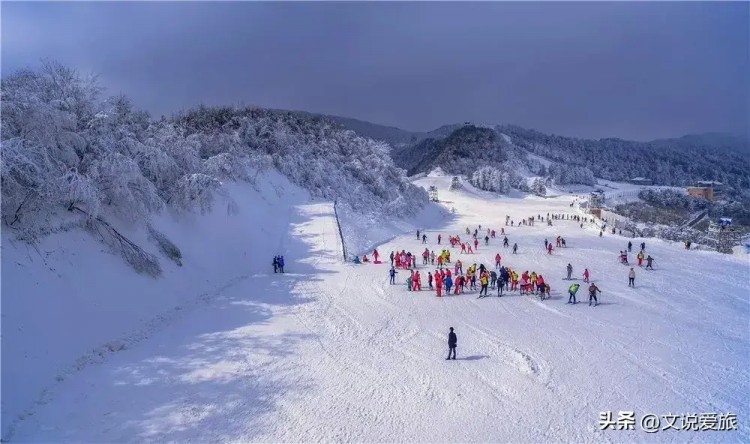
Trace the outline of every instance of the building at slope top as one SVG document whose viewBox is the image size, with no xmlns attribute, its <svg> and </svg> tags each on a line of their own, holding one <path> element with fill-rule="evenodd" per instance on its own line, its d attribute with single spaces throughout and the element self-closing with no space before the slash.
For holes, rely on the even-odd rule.
<svg viewBox="0 0 750 444">
<path fill-rule="evenodd" d="M 641 177 L 635 177 L 637 178 L 633 178 L 628 181 L 632 184 L 639 185 L 648 186 L 653 185 L 653 180 Z"/>
<path fill-rule="evenodd" d="M 716 200 L 722 196 L 723 186 L 722 182 L 708 181 L 697 181 L 695 186 L 687 187 L 687 193 L 692 196 L 699 197 L 709 200 Z"/>
</svg>

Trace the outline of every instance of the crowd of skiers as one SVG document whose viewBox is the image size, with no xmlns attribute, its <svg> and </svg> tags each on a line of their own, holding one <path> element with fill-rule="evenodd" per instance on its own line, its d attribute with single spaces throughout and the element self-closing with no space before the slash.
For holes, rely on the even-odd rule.
<svg viewBox="0 0 750 444">
<path fill-rule="evenodd" d="M 389 256 L 390 262 L 389 276 L 391 284 L 405 283 L 408 291 L 431 290 L 440 296 L 478 291 L 481 298 L 487 296 L 490 289 L 497 292 L 497 296 L 502 296 L 506 292 L 515 292 L 539 295 L 541 299 L 549 298 L 551 287 L 540 273 L 525 271 L 521 272 L 501 263 L 502 258 L 499 252 L 495 255 L 494 265 L 491 269 L 483 264 L 472 263 L 465 268 L 460 259 L 452 260 L 450 248 L 440 248 L 437 252 L 427 247 L 422 252 L 417 254 L 404 250 L 391 252 Z M 496 230 L 488 228 L 483 232 L 481 224 L 473 230 L 467 227 L 465 231 L 468 240 L 462 239 L 460 235 L 449 235 L 447 244 L 458 250 L 461 255 L 475 253 L 479 251 L 481 238 L 487 246 L 490 240 L 502 235 L 503 248 L 510 248 L 510 242 L 503 228 Z M 547 213 L 546 217 L 540 214 L 523 220 L 517 225 L 533 225 L 536 221 L 569 220 L 576 222 L 588 222 L 589 218 L 576 215 Z M 590 280 L 590 272 L 586 267 L 582 273 L 584 283 L 589 284 L 589 305 L 598 305 L 597 293 L 602 291 Z M 645 253 L 645 242 L 642 242 L 636 257 L 638 266 L 642 267 L 645 259 L 647 269 L 653 269 L 653 258 Z M 553 247 L 564 248 L 568 245 L 562 236 L 557 236 L 551 241 L 544 239 L 544 246 L 547 254 L 552 254 Z M 576 304 L 576 292 L 581 287 L 577 282 L 568 287 L 569 303 Z M 632 252 L 633 244 L 628 242 L 627 249 L 620 252 L 620 262 L 629 266 L 628 253 Z M 417 271 L 418 254 L 422 258 L 421 266 L 435 266 L 434 271 Z M 628 286 L 635 287 L 635 270 L 632 266 L 628 273 Z M 423 244 L 427 243 L 427 234 L 418 229 L 416 236 Z M 568 280 L 573 280 L 573 267 L 569 263 L 566 268 Z M 437 234 L 436 239 L 438 247 L 443 245 L 443 234 Z M 514 225 L 515 221 L 506 216 L 506 225 Z M 372 254 L 377 263 L 380 255 L 375 249 Z M 515 242 L 512 247 L 513 254 L 517 254 L 518 246 Z M 405 278 L 397 279 L 398 272 L 407 273 Z M 366 254 L 360 262 L 368 262 Z M 279 262 L 274 258 L 275 270 Z"/>
<path fill-rule="evenodd" d="M 506 216 L 505 225 L 507 226 L 534 226 L 535 222 L 538 221 L 544 222 L 546 219 L 547 225 L 552 226 L 552 220 L 569 220 L 579 222 L 583 228 L 583 223 L 591 221 L 592 223 L 594 218 L 582 217 L 576 214 L 567 214 L 563 213 L 559 214 L 554 214 L 547 213 L 546 217 L 540 214 L 528 217 L 523 219 L 516 225 L 515 220 L 510 219 L 510 216 Z"/>
</svg>

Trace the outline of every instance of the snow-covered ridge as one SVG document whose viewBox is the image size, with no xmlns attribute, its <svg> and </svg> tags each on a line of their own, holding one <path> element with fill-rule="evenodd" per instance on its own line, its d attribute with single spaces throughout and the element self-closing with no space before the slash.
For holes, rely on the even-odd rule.
<svg viewBox="0 0 750 444">
<path fill-rule="evenodd" d="M 149 217 L 166 209 L 184 212 L 210 210 L 212 198 L 221 193 L 222 181 L 252 181 L 257 171 L 272 167 L 315 196 L 341 200 L 362 213 L 380 212 L 392 215 L 410 215 L 421 209 L 427 200 L 426 193 L 411 184 L 389 156 L 389 147 L 340 128 L 323 118 L 258 108 L 202 107 L 181 113 L 171 119 L 153 120 L 146 113 L 135 110 L 124 95 L 100 100 L 98 87 L 71 70 L 57 64 L 48 64 L 38 71 L 26 71 L 3 78 L 2 162 L 2 218 L 6 224 L 29 238 L 54 229 L 50 224 L 57 212 L 72 211 L 92 216 L 117 217 L 144 224 Z"/>
</svg>

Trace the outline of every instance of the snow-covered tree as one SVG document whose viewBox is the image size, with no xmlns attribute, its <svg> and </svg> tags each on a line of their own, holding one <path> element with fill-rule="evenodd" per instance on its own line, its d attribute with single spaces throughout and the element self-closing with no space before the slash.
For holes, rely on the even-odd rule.
<svg viewBox="0 0 750 444">
<path fill-rule="evenodd" d="M 535 178 L 532 182 L 530 186 L 530 191 L 537 195 L 542 196 L 546 195 L 546 188 L 544 179 L 540 178 Z"/>
</svg>

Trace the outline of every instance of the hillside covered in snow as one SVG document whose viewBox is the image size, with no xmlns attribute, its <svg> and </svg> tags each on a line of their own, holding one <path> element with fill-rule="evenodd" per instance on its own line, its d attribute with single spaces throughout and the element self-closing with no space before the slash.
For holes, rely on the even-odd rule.
<svg viewBox="0 0 750 444">
<path fill-rule="evenodd" d="M 102 253 L 99 244 L 87 234 L 73 231 L 49 235 L 35 247 L 3 241 L 3 400 L 17 402 L 4 412 L 3 439 L 10 442 L 234 441 L 459 442 L 744 442 L 750 438 L 746 424 L 750 341 L 746 322 L 750 313 L 747 258 L 686 249 L 672 242 L 598 234 L 598 227 L 587 221 L 584 226 L 563 216 L 587 216 L 569 205 L 571 198 L 503 197 L 466 185 L 450 191 L 451 175 L 432 174 L 415 181 L 419 187 L 437 186 L 444 204 L 456 210 L 449 219 L 422 213 L 411 218 L 410 233 L 385 235 L 375 244 L 385 264 L 341 262 L 339 234 L 332 202 L 314 198 L 281 175 L 263 174 L 252 184 L 229 185 L 226 200 L 218 198 L 210 212 L 186 220 L 162 217 L 153 224 L 183 248 L 183 267 L 170 263 L 159 280 L 134 273 L 117 257 Z M 388 284 L 389 252 L 402 250 L 417 253 L 450 249 L 452 272 L 458 259 L 465 269 L 475 262 L 492 268 L 498 253 L 504 266 L 543 275 L 551 290 L 549 298 L 493 288 L 485 299 L 468 286 L 458 294 L 436 297 L 426 278 L 439 267 L 417 261 L 423 289 L 407 292 L 408 269 L 397 269 L 396 284 Z M 502 233 L 467 255 L 445 244 L 448 238 L 480 226 L 504 232 L 518 252 L 502 246 Z M 629 241 L 646 243 L 644 251 L 655 259 L 652 271 L 635 265 L 635 288 L 627 285 L 628 268 L 616 260 Z M 615 423 L 626 412 L 634 412 L 633 430 L 616 430 L 601 420 L 609 411 Z M 458 334 L 458 360 L 446 361 L 448 327 Z M 584 268 L 601 291 L 596 307 L 589 304 Z M 274 273 L 267 252 L 279 252 L 287 258 L 285 273 Z M 551 224 L 519 225 L 521 219 L 560 214 Z M 641 419 L 652 413 L 660 419 L 657 433 L 646 433 Z M 544 239 L 566 238 L 566 247 L 545 251 Z M 569 304 L 568 286 L 579 283 L 578 304 Z M 567 263 L 573 265 L 572 281 L 564 280 Z M 127 233 L 140 243 L 148 234 Z M 420 227 L 424 242 L 413 235 Z M 231 199 L 234 213 L 224 211 Z"/>
<path fill-rule="evenodd" d="M 427 202 L 427 192 L 407 181 L 405 173 L 391 162 L 386 144 L 366 139 L 323 118 L 257 108 L 199 108 L 178 113 L 169 119 L 152 119 L 147 113 L 135 110 L 126 96 L 105 97 L 96 82 L 54 62 L 39 69 L 21 71 L 2 79 L 2 133 L 3 395 L 2 399 L 3 437 L 31 405 L 43 399 L 44 390 L 69 372 L 144 337 L 179 311 L 199 303 L 238 279 L 246 279 L 254 269 L 266 268 L 273 256 L 289 251 L 285 237 L 295 203 L 316 199 L 336 207 L 343 237 L 336 245 L 340 256 L 348 248 L 352 255 L 411 226 L 409 220 L 424 214 L 437 223 L 447 211 Z"/>
<path fill-rule="evenodd" d="M 471 175 L 479 166 L 468 172 L 470 164 L 485 166 L 504 162 L 504 155 L 497 152 L 500 147 L 503 152 L 512 153 L 518 164 L 508 165 L 505 172 L 518 171 L 519 165 L 523 174 L 551 179 L 555 184 L 591 184 L 593 177 L 620 182 L 639 177 L 650 179 L 657 185 L 686 186 L 701 180 L 712 180 L 724 183 L 730 194 L 735 196 L 750 188 L 750 141 L 747 137 L 722 134 L 689 135 L 677 138 L 640 142 L 614 138 L 588 139 L 553 135 L 512 125 L 485 125 L 463 124 L 447 125 L 430 132 L 399 133 L 396 139 L 375 124 L 350 126 L 344 118 L 339 123 L 365 136 L 394 145 L 393 156 L 396 163 L 413 174 L 429 172 L 435 165 L 452 172 Z M 489 137 L 498 138 L 498 143 L 492 142 L 493 148 L 488 149 L 487 141 Z M 496 136 L 486 135 L 488 127 Z M 403 143 L 408 138 L 411 133 L 411 143 Z M 455 149 L 458 139 L 462 148 Z"/>
</svg>

